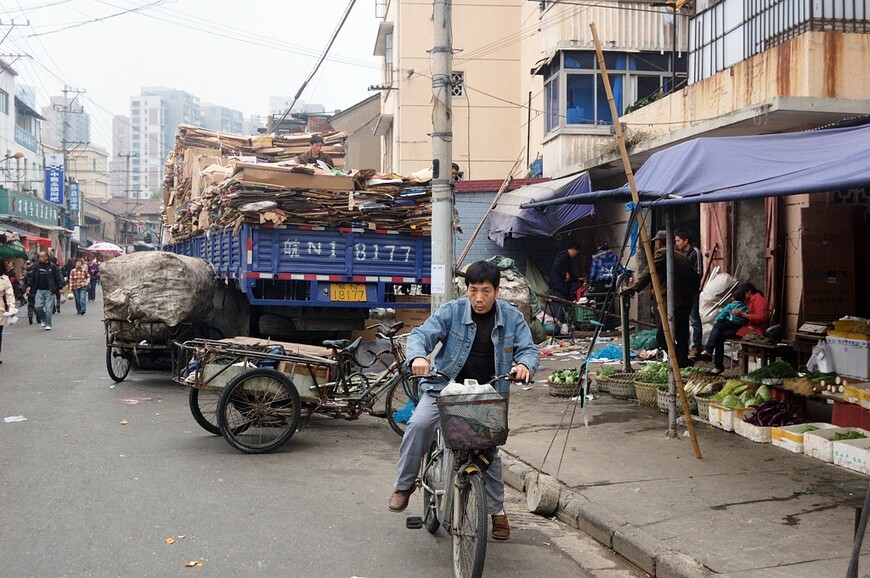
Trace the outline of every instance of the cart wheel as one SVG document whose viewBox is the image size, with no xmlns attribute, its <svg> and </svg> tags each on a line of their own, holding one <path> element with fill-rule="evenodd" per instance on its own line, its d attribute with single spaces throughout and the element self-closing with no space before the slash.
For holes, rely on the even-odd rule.
<svg viewBox="0 0 870 578">
<path fill-rule="evenodd" d="M 217 410 L 222 392 L 222 390 L 213 388 L 191 388 L 189 392 L 189 405 L 191 413 L 198 424 L 209 433 L 220 436 L 221 432 L 218 423 Z"/>
<path fill-rule="evenodd" d="M 286 374 L 267 368 L 255 368 L 240 374 L 228 382 L 220 398 L 217 415 L 220 431 L 227 442 L 239 451 L 256 454 L 274 451 L 289 439 L 296 431 L 301 415 L 300 396 L 293 383 Z"/>
<path fill-rule="evenodd" d="M 417 386 L 417 381 L 408 379 L 404 375 L 399 379 L 397 379 L 388 392 L 385 401 L 386 416 L 389 424 L 393 430 L 402 437 L 409 421 L 419 400 L 419 394 Z"/>
<path fill-rule="evenodd" d="M 106 357 L 106 363 L 109 376 L 116 382 L 120 382 L 124 380 L 130 371 L 131 363 L 130 359 L 126 357 L 122 348 L 113 346 L 114 338 L 113 336 L 107 346 Z"/>
</svg>

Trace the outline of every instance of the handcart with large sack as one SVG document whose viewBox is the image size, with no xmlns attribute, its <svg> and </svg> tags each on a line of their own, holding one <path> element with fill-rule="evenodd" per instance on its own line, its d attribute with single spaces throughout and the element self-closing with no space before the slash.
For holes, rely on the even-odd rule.
<svg viewBox="0 0 870 578">
<path fill-rule="evenodd" d="M 161 252 L 136 252 L 109 260 L 101 267 L 101 282 L 103 291 L 106 350 L 106 364 L 109 375 L 115 382 L 123 382 L 132 367 L 139 369 L 171 369 L 174 365 L 172 342 L 183 342 L 197 337 L 217 339 L 224 337 L 220 331 L 207 323 L 213 313 L 213 270 L 205 260 Z"/>
</svg>

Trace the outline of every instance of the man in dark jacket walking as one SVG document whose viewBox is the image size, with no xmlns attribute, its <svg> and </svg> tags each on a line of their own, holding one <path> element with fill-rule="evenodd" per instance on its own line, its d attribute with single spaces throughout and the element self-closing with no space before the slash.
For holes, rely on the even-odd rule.
<svg viewBox="0 0 870 578">
<path fill-rule="evenodd" d="M 55 293 L 63 286 L 64 280 L 60 270 L 56 264 L 49 262 L 48 254 L 43 251 L 38 254 L 38 262 L 31 273 L 33 277 L 33 283 L 28 285 L 28 291 L 36 291 L 35 307 L 37 314 L 41 319 L 41 325 L 47 330 L 52 330 L 52 317 L 55 307 Z"/>
<path fill-rule="evenodd" d="M 687 367 L 693 364 L 688 358 L 689 348 L 689 317 L 694 299 L 698 292 L 699 278 L 687 258 L 678 251 L 674 251 L 674 285 L 673 289 L 674 301 L 674 325 L 673 336 L 676 349 L 678 364 L 682 367 Z M 665 231 L 658 231 L 653 239 L 654 255 L 654 262 L 662 287 L 662 292 L 666 296 L 667 271 L 666 258 L 666 250 L 667 236 Z M 632 286 L 624 288 L 620 293 L 625 296 L 630 296 L 644 289 L 651 281 L 651 274 L 648 264 Z M 659 347 L 666 350 L 667 345 L 665 341 L 662 323 L 666 320 L 658 319 L 657 340 Z"/>
</svg>

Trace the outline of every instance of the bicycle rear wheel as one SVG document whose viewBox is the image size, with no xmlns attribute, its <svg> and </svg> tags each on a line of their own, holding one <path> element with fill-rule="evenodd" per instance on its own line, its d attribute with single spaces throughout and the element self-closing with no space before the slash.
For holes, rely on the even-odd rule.
<svg viewBox="0 0 870 578">
<path fill-rule="evenodd" d="M 402 437 L 416 405 L 419 401 L 419 394 L 416 381 L 409 379 L 404 375 L 393 384 L 387 394 L 385 402 L 386 415 L 388 422 L 393 430 Z"/>
<path fill-rule="evenodd" d="M 487 542 L 487 522 L 484 483 L 480 472 L 470 472 L 455 486 L 454 510 L 452 534 L 453 578 L 480 578 L 483 572 Z"/>
</svg>

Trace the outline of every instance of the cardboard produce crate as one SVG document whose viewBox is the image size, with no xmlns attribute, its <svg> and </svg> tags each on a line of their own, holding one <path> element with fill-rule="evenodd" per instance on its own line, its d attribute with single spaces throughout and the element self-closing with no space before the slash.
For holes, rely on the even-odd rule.
<svg viewBox="0 0 870 578">
<path fill-rule="evenodd" d="M 800 431 L 807 426 L 815 426 L 819 430 L 836 428 L 832 424 L 821 422 L 814 422 L 791 426 L 775 427 L 771 428 L 771 443 L 775 446 L 780 447 L 794 453 L 804 453 L 804 439 L 805 433 Z"/>
<path fill-rule="evenodd" d="M 859 431 L 870 439 L 870 432 L 859 428 L 832 428 L 830 429 L 818 430 L 804 434 L 804 453 L 809 456 L 829 463 L 833 463 L 833 438 L 839 433 L 843 433 L 849 431 Z"/>
</svg>

